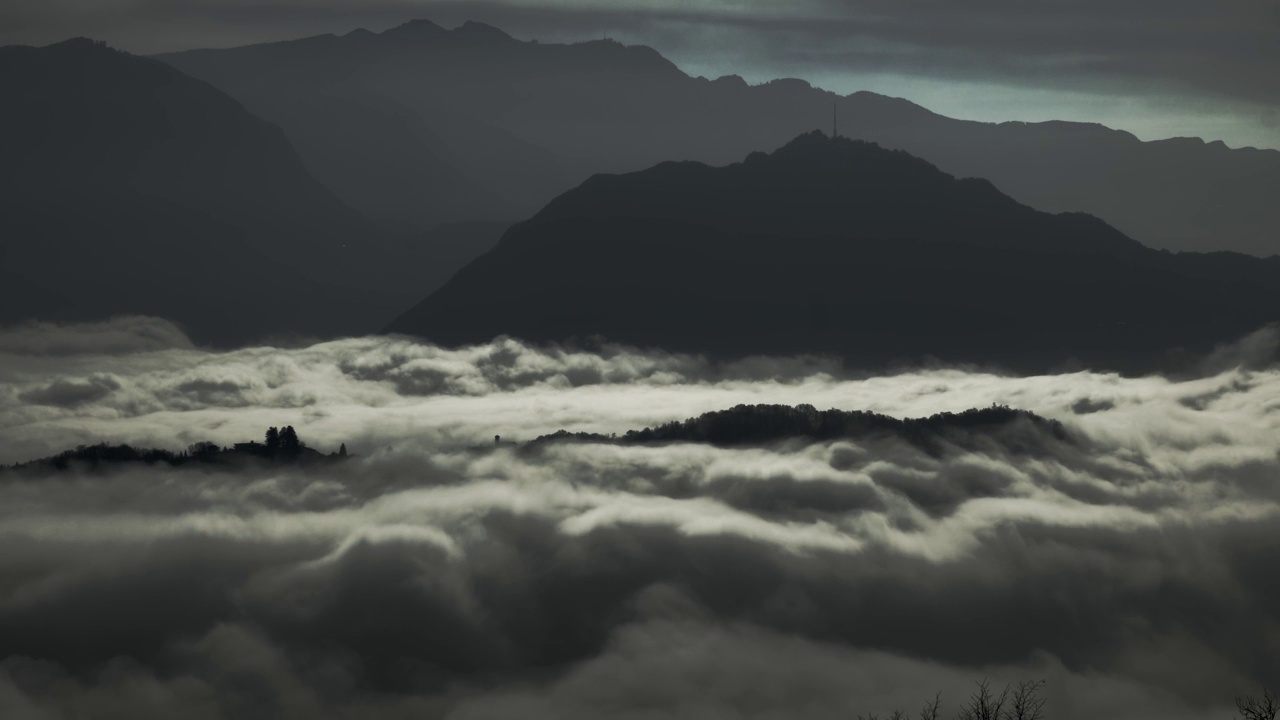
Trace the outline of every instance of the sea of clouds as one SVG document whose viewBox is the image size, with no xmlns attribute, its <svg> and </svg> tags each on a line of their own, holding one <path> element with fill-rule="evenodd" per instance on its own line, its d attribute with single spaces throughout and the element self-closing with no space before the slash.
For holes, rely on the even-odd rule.
<svg viewBox="0 0 1280 720">
<path fill-rule="evenodd" d="M 91 325 L 32 324 L 0 330 L 0 463 L 20 462 L 99 440 L 178 449 L 204 439 L 223 445 L 259 438 L 267 426 L 293 425 L 306 443 L 327 453 L 344 443 L 356 457 L 343 463 L 234 471 L 207 466 L 0 475 L 0 717 L 164 718 L 839 718 L 917 708 L 939 691 L 949 717 L 979 681 L 1047 680 L 1051 719 L 1231 717 L 1232 699 L 1280 676 L 1280 371 L 1262 361 L 1276 349 L 1269 329 L 1207 357 L 1201 372 L 1175 378 L 1087 372 L 1028 378 L 940 366 L 864 376 L 820 358 L 751 359 L 725 365 L 690 356 L 606 346 L 590 352 L 534 347 L 509 339 L 452 351 L 397 336 L 353 339 L 288 348 L 200 349 L 171 323 L 153 318 L 125 318 Z M 621 433 L 743 403 L 807 404 L 909 417 L 1005 403 L 1063 422 L 1065 440 L 1028 423 L 983 440 L 924 448 L 893 437 L 741 448 L 577 444 L 493 448 L 493 435 L 520 442 L 557 430 Z"/>
</svg>

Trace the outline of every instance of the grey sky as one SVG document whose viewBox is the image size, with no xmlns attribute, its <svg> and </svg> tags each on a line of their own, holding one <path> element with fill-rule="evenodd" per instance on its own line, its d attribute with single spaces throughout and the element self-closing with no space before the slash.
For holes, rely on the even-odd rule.
<svg viewBox="0 0 1280 720">
<path fill-rule="evenodd" d="M 1280 29 L 1280 7 L 1267 0 L 802 0 L 782 3 L 759 0 L 509 0 L 505 2 L 413 2 L 409 0 L 276 0 L 264 3 L 235 0 L 8 0 L 0 10 L 0 43 L 42 44 L 84 34 L 134 52 L 145 53 L 204 46 L 226 46 L 364 27 L 377 31 L 420 16 L 448 26 L 470 19 L 492 23 L 520 37 L 564 42 L 607 35 L 626 42 L 652 45 L 694 75 L 738 74 L 753 82 L 791 75 L 842 93 L 865 89 L 906 97 L 946 115 L 988 120 L 1089 119 L 1126 129 L 1146 139 L 1190 134 L 1238 145 L 1280 148 Z"/>
</svg>

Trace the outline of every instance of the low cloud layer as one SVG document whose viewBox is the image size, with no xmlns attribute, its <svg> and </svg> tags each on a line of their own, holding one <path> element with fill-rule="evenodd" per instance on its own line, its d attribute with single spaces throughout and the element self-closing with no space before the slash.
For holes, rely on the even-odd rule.
<svg viewBox="0 0 1280 720">
<path fill-rule="evenodd" d="M 49 352 L 28 326 L 23 343 L 0 335 L 0 450 L 6 463 L 101 439 L 176 448 L 204 438 L 223 444 L 256 438 L 267 425 L 294 424 L 303 439 L 327 452 L 344 441 L 357 459 L 308 469 L 283 466 L 236 473 L 199 467 L 0 477 L 0 714 L 6 717 L 591 718 L 827 718 L 916 709 L 940 690 L 949 715 L 978 680 L 1047 679 L 1053 719 L 1228 717 L 1232 697 L 1280 675 L 1280 589 L 1271 566 L 1280 548 L 1280 370 L 1229 368 L 1195 380 L 1088 373 L 1021 378 L 942 368 L 858 378 L 823 360 L 755 360 L 724 366 L 691 357 L 609 348 L 597 353 L 535 349 L 510 340 L 452 352 L 400 338 L 354 339 L 286 350 L 200 351 L 180 337 L 127 352 L 87 343 Z M 520 440 L 557 429 L 619 432 L 747 402 L 863 409 L 911 417 L 1002 402 L 1063 421 L 1066 440 L 1025 428 L 1015 444 L 999 439 L 926 451 L 891 438 L 754 448 L 561 444 L 533 450 L 489 449 L 494 433 Z M 115 336 L 163 322 L 131 320 L 47 332 Z"/>
<path fill-rule="evenodd" d="M 164 319 L 142 316 L 127 316 L 113 319 L 109 322 L 73 323 L 30 322 L 0 329 L 0 354 L 22 357 L 62 357 L 80 355 L 122 355 L 170 349 L 190 349 L 194 346 L 180 327 Z"/>
</svg>

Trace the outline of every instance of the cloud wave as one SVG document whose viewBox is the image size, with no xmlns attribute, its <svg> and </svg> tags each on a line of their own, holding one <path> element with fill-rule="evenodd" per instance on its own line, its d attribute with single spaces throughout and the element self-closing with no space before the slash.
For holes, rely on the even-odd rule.
<svg viewBox="0 0 1280 720">
<path fill-rule="evenodd" d="M 123 354 L 7 353 L 0 359 L 0 451 L 10 460 L 100 437 L 173 447 L 205 436 L 222 444 L 255 437 L 268 424 L 290 424 L 321 450 L 344 441 L 359 457 L 332 465 L 230 471 L 188 467 L 0 476 L 0 715 L 9 716 L 536 718 L 821 718 L 914 709 L 940 689 L 946 709 L 956 708 L 976 679 L 1048 678 L 1053 718 L 1188 718 L 1228 714 L 1230 699 L 1280 674 L 1280 591 L 1271 565 L 1280 549 L 1280 371 L 1234 368 L 1195 380 L 1088 373 L 1014 378 L 948 368 L 862 378 L 816 358 L 715 365 L 699 358 L 612 348 L 586 352 L 530 347 L 512 340 L 450 351 L 400 338 L 363 338 L 296 348 L 208 352 L 180 343 Z M 1019 441 L 944 444 L 930 452 L 893 438 L 736 448 L 565 443 L 526 449 L 488 447 L 494 433 L 525 439 L 560 427 L 609 433 L 698 414 L 743 402 L 807 403 L 909 416 L 1006 402 L 1060 420 L 1069 428 L 1066 440 L 1025 430 Z M 103 389 L 59 396 L 54 387 Z"/>
</svg>

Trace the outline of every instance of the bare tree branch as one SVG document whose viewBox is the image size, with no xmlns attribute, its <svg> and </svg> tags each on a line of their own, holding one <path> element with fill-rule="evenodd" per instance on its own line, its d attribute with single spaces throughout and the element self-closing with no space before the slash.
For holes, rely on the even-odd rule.
<svg viewBox="0 0 1280 720">
<path fill-rule="evenodd" d="M 1009 689 L 1007 685 L 998 697 L 992 692 L 989 681 L 985 678 L 981 681 L 976 683 L 977 688 L 971 696 L 968 703 L 962 707 L 958 716 L 958 720 L 1003 720 L 1005 714 L 1004 707 L 1008 699 Z"/>
<path fill-rule="evenodd" d="M 938 692 L 932 701 L 924 705 L 919 714 L 919 720 L 938 720 L 940 716 L 940 692 Z"/>
<path fill-rule="evenodd" d="M 1047 702 L 1047 698 L 1041 697 L 1040 693 L 1046 685 L 1045 679 L 1038 681 L 1020 681 L 1013 692 L 1009 709 L 1004 716 L 1009 720 L 1044 720 L 1044 707 Z"/>
<path fill-rule="evenodd" d="M 1236 706 L 1243 720 L 1274 720 L 1280 710 L 1280 703 L 1270 690 L 1264 688 L 1261 699 L 1250 696 L 1236 697 Z"/>
</svg>

